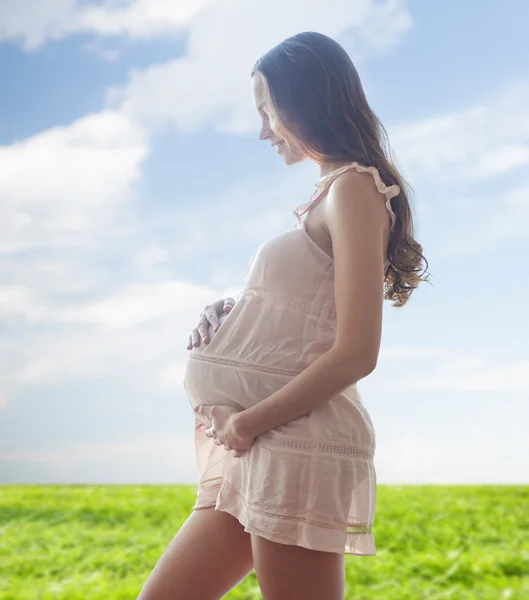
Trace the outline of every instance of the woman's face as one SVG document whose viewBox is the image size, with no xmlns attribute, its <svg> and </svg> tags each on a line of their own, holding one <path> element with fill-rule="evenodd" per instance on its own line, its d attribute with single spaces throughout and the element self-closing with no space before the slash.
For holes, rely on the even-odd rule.
<svg viewBox="0 0 529 600">
<path fill-rule="evenodd" d="M 276 148 L 277 154 L 281 155 L 286 165 L 291 165 L 299 163 L 305 158 L 296 146 L 293 136 L 280 125 L 275 116 L 275 112 L 272 108 L 272 104 L 270 95 L 265 77 L 260 73 L 256 73 L 252 78 L 252 85 L 254 101 L 255 106 L 262 120 L 262 124 L 259 136 L 261 140 L 270 140 L 272 147 Z"/>
</svg>

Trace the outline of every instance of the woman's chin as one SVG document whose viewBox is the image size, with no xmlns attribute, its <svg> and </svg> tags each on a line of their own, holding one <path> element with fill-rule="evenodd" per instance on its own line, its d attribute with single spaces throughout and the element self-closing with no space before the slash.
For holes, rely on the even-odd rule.
<svg viewBox="0 0 529 600">
<path fill-rule="evenodd" d="M 296 155 L 287 154 L 282 157 L 286 166 L 292 166 L 297 164 L 303 162 L 304 158 Z"/>
</svg>

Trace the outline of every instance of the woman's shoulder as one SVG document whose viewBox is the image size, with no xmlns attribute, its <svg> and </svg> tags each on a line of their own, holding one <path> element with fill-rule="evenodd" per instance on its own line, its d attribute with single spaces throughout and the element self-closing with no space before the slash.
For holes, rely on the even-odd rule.
<svg viewBox="0 0 529 600">
<path fill-rule="evenodd" d="M 366 167 L 357 163 L 354 163 L 338 171 L 329 183 L 325 206 L 327 211 L 335 212 L 343 216 L 347 214 L 359 211 L 382 212 L 386 210 L 390 212 L 393 221 L 394 214 L 389 201 L 400 192 L 398 185 L 388 186 L 381 180 L 378 170 L 374 167 Z M 381 195 L 386 202 L 380 203 Z"/>
<path fill-rule="evenodd" d="M 367 193 L 387 195 L 390 192 L 395 195 L 399 193 L 398 186 L 387 186 L 382 180 L 379 172 L 377 168 L 373 166 L 365 166 L 355 162 L 338 169 L 329 174 L 327 183 L 329 191 L 353 193 L 355 192 L 363 194 Z"/>
</svg>

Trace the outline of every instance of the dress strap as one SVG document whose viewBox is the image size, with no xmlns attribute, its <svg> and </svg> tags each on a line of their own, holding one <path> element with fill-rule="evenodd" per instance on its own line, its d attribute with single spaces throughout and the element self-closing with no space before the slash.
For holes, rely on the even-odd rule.
<svg viewBox="0 0 529 600">
<path fill-rule="evenodd" d="M 316 188 L 309 201 L 297 207 L 293 212 L 298 224 L 302 223 L 301 216 L 313 208 L 320 200 L 324 198 L 333 182 L 341 175 L 346 172 L 354 169 L 359 173 L 367 172 L 373 177 L 378 191 L 385 196 L 386 200 L 385 205 L 391 216 L 391 230 L 394 227 L 396 216 L 391 206 L 391 199 L 400 194 L 400 187 L 395 184 L 387 187 L 382 181 L 378 169 L 372 166 L 366 167 L 354 161 L 353 163 L 340 167 L 320 179 L 316 184 Z"/>
</svg>

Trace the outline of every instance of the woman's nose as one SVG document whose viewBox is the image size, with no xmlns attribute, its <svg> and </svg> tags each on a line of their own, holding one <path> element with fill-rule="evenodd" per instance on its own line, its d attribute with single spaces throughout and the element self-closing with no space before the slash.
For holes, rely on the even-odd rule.
<svg viewBox="0 0 529 600">
<path fill-rule="evenodd" d="M 259 134 L 259 139 L 261 140 L 265 140 L 269 138 L 270 136 L 270 131 L 268 128 L 264 127 L 262 127 Z"/>
</svg>

